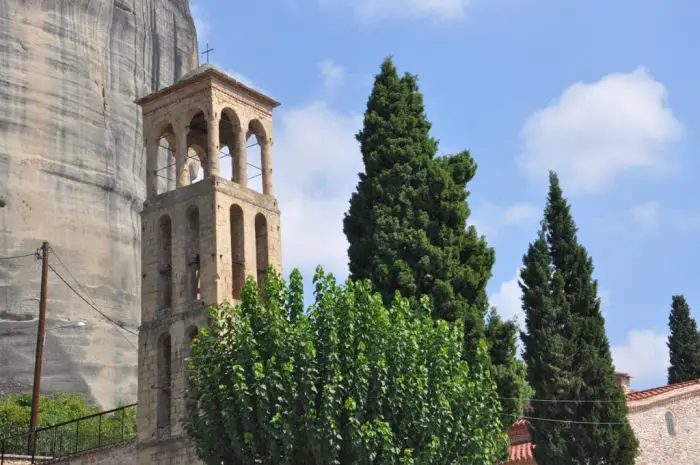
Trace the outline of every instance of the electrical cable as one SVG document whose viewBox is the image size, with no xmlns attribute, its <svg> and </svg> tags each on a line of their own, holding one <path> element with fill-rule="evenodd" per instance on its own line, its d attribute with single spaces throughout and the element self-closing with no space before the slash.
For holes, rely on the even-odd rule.
<svg viewBox="0 0 700 465">
<path fill-rule="evenodd" d="M 616 403 L 616 400 L 582 400 L 560 399 L 523 399 L 527 402 L 557 403 Z M 518 401 L 521 399 L 505 397 L 498 398 L 504 400 L 514 401 Z"/>
<path fill-rule="evenodd" d="M 80 289 L 89 299 L 94 306 L 97 306 L 96 302 L 91 297 L 89 294 L 77 279 L 71 272 L 53 248 L 49 244 L 49 249 L 61 265 L 69 275 L 76 283 Z"/>
<path fill-rule="evenodd" d="M 21 255 L 11 256 L 0 257 L 0 260 L 8 260 L 24 258 L 33 256 L 37 258 L 37 253 L 36 251 L 34 252 Z"/>
<path fill-rule="evenodd" d="M 138 333 L 120 325 L 110 317 L 100 310 L 95 305 L 90 302 L 83 296 L 72 286 L 65 280 L 65 278 L 54 269 L 50 264 L 49 267 L 65 285 L 94 310 L 111 323 L 121 329 L 135 336 L 138 336 Z"/>
<path fill-rule="evenodd" d="M 93 310 L 103 317 L 115 327 L 120 335 L 136 350 L 136 347 L 131 340 L 130 341 L 122 331 L 125 331 L 133 335 L 138 336 L 138 333 L 132 331 L 127 328 L 123 327 L 116 322 L 107 315 L 92 304 L 84 297 L 59 273 L 49 264 L 49 268 L 64 284 L 82 300 Z"/>
<path fill-rule="evenodd" d="M 516 420 L 526 420 L 539 421 L 559 423 L 569 424 L 592 425 L 602 425 L 606 426 L 625 425 L 628 423 L 626 422 L 598 422 L 588 421 L 566 420 L 546 418 L 525 416 L 517 416 L 515 415 L 502 413 L 501 415 L 512 418 L 516 418 Z"/>
</svg>

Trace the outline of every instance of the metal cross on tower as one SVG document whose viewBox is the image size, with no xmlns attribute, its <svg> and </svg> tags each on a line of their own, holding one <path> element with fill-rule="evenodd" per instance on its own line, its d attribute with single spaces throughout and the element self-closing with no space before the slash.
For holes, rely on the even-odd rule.
<svg viewBox="0 0 700 465">
<path fill-rule="evenodd" d="M 200 54 L 202 55 L 206 55 L 206 62 L 208 65 L 209 61 L 209 54 L 214 52 L 214 49 L 210 48 L 207 42 L 206 46 L 206 50 Z"/>
</svg>

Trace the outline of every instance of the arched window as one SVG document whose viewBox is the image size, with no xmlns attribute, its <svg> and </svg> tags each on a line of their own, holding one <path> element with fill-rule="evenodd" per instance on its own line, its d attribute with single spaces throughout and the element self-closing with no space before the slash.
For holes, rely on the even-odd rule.
<svg viewBox="0 0 700 465">
<path fill-rule="evenodd" d="M 154 155 L 156 160 L 152 160 L 154 171 L 148 175 L 154 177 L 153 181 L 156 185 L 155 194 L 160 194 L 171 191 L 176 188 L 176 161 L 174 152 L 175 146 L 174 127 L 169 121 L 163 121 L 158 124 L 154 128 L 156 136 L 155 145 L 155 153 L 149 153 L 149 157 Z"/>
<path fill-rule="evenodd" d="M 172 224 L 169 216 L 165 215 L 160 218 L 159 225 L 158 255 L 159 275 L 158 286 L 159 304 L 159 308 L 170 308 L 172 304 Z"/>
<path fill-rule="evenodd" d="M 171 337 L 166 332 L 160 339 L 158 346 L 158 385 L 156 386 L 158 394 L 157 403 L 157 428 L 159 437 L 167 436 L 170 432 L 171 412 L 171 392 L 172 374 L 171 370 L 172 352 Z"/>
<path fill-rule="evenodd" d="M 673 415 L 669 410 L 665 414 L 665 418 L 668 435 L 672 437 L 676 435 L 676 433 Z"/>
<path fill-rule="evenodd" d="M 265 274 L 269 265 L 267 220 L 263 214 L 258 213 L 255 218 L 255 233 L 256 255 L 257 280 L 258 286 L 262 289 L 264 285 Z"/>
<path fill-rule="evenodd" d="M 268 149 L 267 144 L 267 136 L 264 128 L 262 124 L 259 120 L 255 119 L 250 121 L 247 129 L 246 140 L 246 144 L 248 160 L 248 165 L 253 169 L 248 178 L 248 187 L 262 194 L 265 190 L 265 184 L 267 180 L 268 174 L 264 167 L 265 161 L 263 157 L 263 149 Z"/>
<path fill-rule="evenodd" d="M 187 212 L 186 252 L 187 268 L 187 296 L 188 300 L 195 300 L 201 298 L 200 293 L 200 254 L 199 233 L 200 225 L 199 212 L 197 206 L 191 206 Z"/>
<path fill-rule="evenodd" d="M 232 205 L 230 209 L 230 223 L 232 274 L 232 298 L 240 300 L 242 296 L 242 290 L 244 285 L 245 279 L 244 229 L 243 212 L 240 206 L 236 205 Z"/>
<path fill-rule="evenodd" d="M 232 167 L 231 172 L 232 176 L 231 180 L 242 185 L 247 185 L 247 153 L 245 135 L 245 131 L 242 130 L 240 119 L 234 110 L 228 107 L 222 109 L 219 125 L 220 150 L 227 152 L 231 158 Z"/>
<path fill-rule="evenodd" d="M 192 111 L 192 116 L 188 124 L 187 141 L 187 148 L 185 164 L 185 168 L 187 172 L 186 176 L 188 180 L 187 185 L 200 181 L 206 177 L 204 168 L 208 162 L 207 158 L 208 156 L 207 152 L 204 148 L 208 147 L 208 130 L 207 121 L 203 111 L 195 107 Z"/>
</svg>

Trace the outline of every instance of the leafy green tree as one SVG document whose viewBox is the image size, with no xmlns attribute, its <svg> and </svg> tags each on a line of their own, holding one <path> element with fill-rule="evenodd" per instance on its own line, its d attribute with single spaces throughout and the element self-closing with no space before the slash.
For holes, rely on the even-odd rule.
<svg viewBox="0 0 700 465">
<path fill-rule="evenodd" d="M 555 173 L 550 171 L 550 186 L 542 227 L 537 238 L 528 248 L 521 273 L 521 286 L 523 293 L 523 306 L 526 316 L 526 331 L 522 336 L 525 348 L 524 358 L 528 368 L 528 377 L 537 399 L 565 400 L 569 402 L 534 402 L 531 417 L 558 420 L 562 422 L 532 420 L 535 459 L 539 465 L 551 465 L 565 463 L 576 465 L 633 465 L 637 454 L 638 444 L 627 418 L 624 394 L 616 384 L 615 373 L 597 291 L 597 282 L 592 278 L 593 264 L 585 248 L 578 242 L 576 225 Z"/>
<path fill-rule="evenodd" d="M 470 213 L 465 186 L 474 177 L 477 167 L 469 152 L 465 151 L 448 157 L 436 157 L 437 141 L 429 135 L 431 125 L 426 116 L 422 96 L 418 89 L 417 77 L 409 74 L 400 77 L 391 59 L 385 59 L 368 100 L 363 129 L 357 135 L 364 163 L 364 171 L 360 174 L 356 191 L 351 196 L 349 209 L 344 220 L 344 231 L 349 242 L 349 267 L 352 280 L 369 279 L 389 305 L 397 291 L 409 300 L 414 308 L 418 308 L 422 295 L 431 297 L 433 316 L 452 322 L 464 320 L 466 331 L 466 349 L 477 348 L 484 331 L 484 318 L 488 308 L 486 288 L 495 258 L 494 252 L 472 226 L 467 228 L 466 221 Z"/>
<path fill-rule="evenodd" d="M 117 443 L 134 437 L 136 430 L 136 408 L 130 408 L 108 415 L 81 420 L 77 434 L 75 423 L 54 429 L 48 434 L 37 433 L 37 451 L 38 455 L 58 456 L 82 450 L 87 450 L 103 445 Z M 9 438 L 6 444 L 6 453 L 25 453 L 28 443 L 26 435 L 28 431 L 31 413 L 32 393 L 23 393 L 0 397 L 0 438 Z M 101 412 L 99 408 L 90 404 L 81 393 L 54 393 L 50 395 L 41 395 L 39 405 L 38 428 L 56 425 L 94 415 Z"/>
<path fill-rule="evenodd" d="M 668 370 L 668 383 L 672 384 L 690 380 L 700 379 L 700 336 L 698 332 L 696 322 L 690 315 L 690 309 L 683 295 L 673 295 L 672 300 L 672 306 L 669 318 L 669 326 L 670 332 L 667 344 L 669 349 L 670 363 Z"/>
<path fill-rule="evenodd" d="M 273 270 L 268 272 L 263 300 L 252 278 L 245 283 L 242 303 L 234 307 L 225 303 L 210 310 L 210 324 L 194 340 L 188 365 L 190 380 L 186 395 L 185 427 L 202 461 L 209 465 L 295 464 L 368 464 L 474 464 L 491 465 L 497 462 L 507 445 L 500 420 L 500 407 L 490 379 L 461 360 L 463 337 L 461 326 L 431 319 L 427 298 L 418 312 L 411 309 L 408 300 L 398 296 L 388 308 L 368 282 L 348 282 L 341 287 L 319 268 L 314 278 L 315 302 L 305 313 L 301 273 L 295 270 L 286 285 Z M 484 343 L 477 351 L 483 361 L 487 350 Z"/>
<path fill-rule="evenodd" d="M 485 334 L 489 349 L 489 354 L 491 362 L 491 376 L 496 384 L 499 397 L 503 408 L 504 425 L 507 429 L 513 421 L 522 417 L 525 401 L 532 396 L 532 391 L 527 382 L 527 370 L 524 362 L 517 358 L 517 339 L 519 335 L 519 328 L 517 322 L 513 320 L 503 321 L 494 307 L 489 313 L 486 321 Z"/>
</svg>

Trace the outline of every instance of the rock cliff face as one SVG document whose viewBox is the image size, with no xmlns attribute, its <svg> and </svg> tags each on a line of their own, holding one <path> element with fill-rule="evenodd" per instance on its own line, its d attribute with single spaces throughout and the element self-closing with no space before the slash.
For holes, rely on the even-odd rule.
<svg viewBox="0 0 700 465">
<path fill-rule="evenodd" d="M 50 265 L 87 300 L 116 321 L 135 332 L 140 316 L 140 212 L 145 194 L 145 157 L 140 112 L 133 100 L 170 84 L 197 65 L 196 33 L 187 0 L 0 0 L 0 257 L 21 255 L 35 251 L 47 239 L 55 253 L 50 256 Z M 137 336 L 121 333 L 75 294 L 51 271 L 48 286 L 47 329 L 42 387 L 46 391 L 67 390 L 88 392 L 102 407 L 111 408 L 121 401 L 136 401 Z M 40 283 L 40 263 L 33 257 L 0 261 L 0 380 L 28 386 L 32 381 Z M 80 329 L 60 328 L 67 322 L 82 320 L 88 324 Z"/>
</svg>

